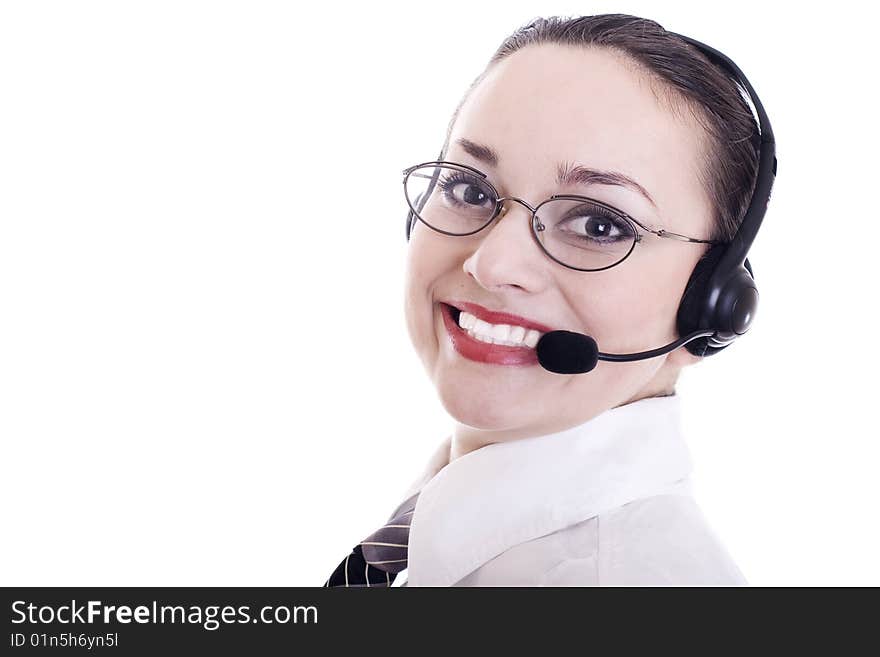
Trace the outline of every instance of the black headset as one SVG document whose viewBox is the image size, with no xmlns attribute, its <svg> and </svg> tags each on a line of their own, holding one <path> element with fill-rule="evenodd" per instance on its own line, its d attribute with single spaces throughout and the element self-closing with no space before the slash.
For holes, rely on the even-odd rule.
<svg viewBox="0 0 880 657">
<path fill-rule="evenodd" d="M 693 340 L 683 345 L 692 354 L 703 357 L 715 354 L 728 346 L 738 337 L 746 333 L 754 318 L 759 296 L 747 255 L 765 215 L 777 169 L 774 138 L 771 126 L 760 100 L 746 77 L 734 62 L 722 53 L 698 41 L 680 34 L 671 33 L 696 47 L 714 63 L 727 71 L 747 91 L 757 114 L 760 129 L 759 158 L 756 182 L 748 209 L 731 242 L 711 246 L 697 263 L 685 287 L 676 317 L 678 333 L 683 336 L 699 330 L 714 330 L 714 335 Z M 406 238 L 409 242 L 411 230 L 418 218 L 410 207 L 406 220 Z"/>
</svg>

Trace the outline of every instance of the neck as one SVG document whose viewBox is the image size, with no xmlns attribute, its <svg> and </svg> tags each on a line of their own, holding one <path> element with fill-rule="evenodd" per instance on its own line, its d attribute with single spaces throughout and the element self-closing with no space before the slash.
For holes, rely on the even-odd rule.
<svg viewBox="0 0 880 657">
<path fill-rule="evenodd" d="M 502 442 L 508 442 L 525 438 L 555 433 L 592 419 L 588 417 L 574 422 L 567 418 L 548 425 L 534 426 L 526 426 L 508 430 L 484 430 L 459 423 L 455 423 L 451 442 L 450 461 L 490 444 Z"/>
<path fill-rule="evenodd" d="M 509 442 L 523 438 L 546 435 L 559 432 L 586 422 L 607 409 L 596 409 L 586 417 L 581 417 L 574 420 L 569 417 L 558 418 L 555 422 L 538 426 L 532 425 L 505 430 L 486 430 L 455 422 L 451 440 L 450 454 L 449 461 L 453 460 L 487 445 L 502 442 Z M 675 395 L 675 389 L 659 391 L 655 395 L 648 394 L 636 395 L 610 408 L 614 408 L 649 397 L 661 397 Z"/>
</svg>

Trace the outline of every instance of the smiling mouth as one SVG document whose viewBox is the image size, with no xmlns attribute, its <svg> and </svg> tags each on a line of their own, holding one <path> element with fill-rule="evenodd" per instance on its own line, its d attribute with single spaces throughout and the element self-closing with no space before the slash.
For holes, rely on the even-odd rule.
<svg viewBox="0 0 880 657">
<path fill-rule="evenodd" d="M 456 330 L 464 334 L 476 342 L 491 345 L 500 349 L 523 350 L 533 350 L 543 333 L 533 329 L 528 329 L 520 325 L 508 324 L 494 324 L 480 319 L 474 315 L 441 301 L 441 306 L 451 319 Z"/>
</svg>

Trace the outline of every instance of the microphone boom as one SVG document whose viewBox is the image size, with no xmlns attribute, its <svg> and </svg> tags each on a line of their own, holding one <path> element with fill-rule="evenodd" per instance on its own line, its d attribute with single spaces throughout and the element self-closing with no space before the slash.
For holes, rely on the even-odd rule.
<svg viewBox="0 0 880 657">
<path fill-rule="evenodd" d="M 561 374 L 575 374 L 588 372 L 595 368 L 599 360 L 615 362 L 629 362 L 652 358 L 668 353 L 695 339 L 714 335 L 715 331 L 708 329 L 696 331 L 684 336 L 662 347 L 647 351 L 627 354 L 612 354 L 599 352 L 595 339 L 588 335 L 571 331 L 559 330 L 548 332 L 541 337 L 536 346 L 538 361 L 545 370 Z"/>
</svg>

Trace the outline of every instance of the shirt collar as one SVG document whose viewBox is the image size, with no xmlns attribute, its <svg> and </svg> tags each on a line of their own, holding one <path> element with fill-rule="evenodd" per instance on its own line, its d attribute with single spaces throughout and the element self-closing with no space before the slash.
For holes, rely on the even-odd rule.
<svg viewBox="0 0 880 657">
<path fill-rule="evenodd" d="M 404 497 L 420 492 L 411 523 L 408 547 L 407 581 L 410 586 L 450 586 L 510 547 L 551 533 L 637 499 L 651 495 L 688 476 L 692 469 L 692 460 L 680 427 L 680 397 L 676 395 L 647 398 L 609 409 L 580 425 L 555 433 L 486 445 L 449 462 L 451 436 L 447 437 L 432 455 L 423 474 L 415 481 Z"/>
</svg>

